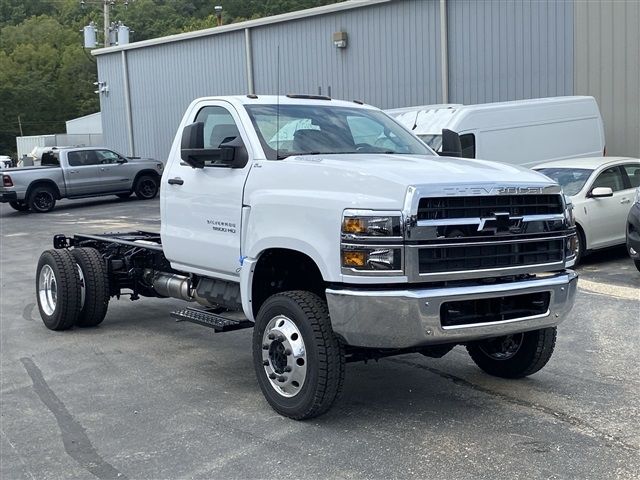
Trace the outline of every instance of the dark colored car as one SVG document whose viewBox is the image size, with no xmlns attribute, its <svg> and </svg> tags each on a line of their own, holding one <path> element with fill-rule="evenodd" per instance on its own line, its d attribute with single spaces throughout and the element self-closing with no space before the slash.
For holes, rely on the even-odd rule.
<svg viewBox="0 0 640 480">
<path fill-rule="evenodd" d="M 635 201 L 630 210 L 627 221 L 627 226 L 626 243 L 628 251 L 635 264 L 636 268 L 640 271 L 640 189 L 638 189 L 636 195 Z"/>
</svg>

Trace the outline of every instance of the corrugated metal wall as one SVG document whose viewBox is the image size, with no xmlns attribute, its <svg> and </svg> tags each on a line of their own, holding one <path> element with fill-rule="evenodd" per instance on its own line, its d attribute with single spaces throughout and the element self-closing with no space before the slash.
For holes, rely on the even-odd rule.
<svg viewBox="0 0 640 480">
<path fill-rule="evenodd" d="M 449 101 L 453 103 L 476 103 L 575 94 L 594 95 L 598 99 L 606 125 L 608 153 L 640 156 L 639 48 L 640 1 L 503 0 L 447 0 Z M 280 52 L 280 92 L 317 93 L 319 88 L 336 98 L 357 99 L 385 108 L 441 102 L 440 35 L 440 0 L 396 0 L 384 3 L 251 28 L 254 82 L 256 94 L 278 92 L 278 45 Z M 191 100 L 202 95 L 247 94 L 246 60 L 243 30 L 127 50 L 135 154 L 165 160 L 182 113 Z M 99 80 L 109 83 L 109 96 L 101 96 L 105 143 L 125 153 L 128 149 L 121 51 L 98 55 Z M 346 30 L 349 47 L 340 50 L 333 45 L 332 33 Z"/>
<path fill-rule="evenodd" d="M 118 151 L 125 155 L 128 153 L 127 130 L 125 108 L 125 101 L 122 66 L 121 52 L 110 54 L 97 57 L 98 71 L 98 77 L 100 81 L 106 82 L 109 89 L 108 95 L 101 94 L 100 99 L 103 133 L 105 145 Z"/>
<path fill-rule="evenodd" d="M 243 32 L 234 32 L 223 35 L 219 35 L 181 42 L 141 49 L 127 50 L 133 129 L 137 155 L 150 155 L 165 162 L 175 134 L 175 130 L 186 108 L 194 98 L 211 95 L 227 95 L 246 92 L 247 81 Z"/>
<path fill-rule="evenodd" d="M 277 52 L 280 47 L 280 93 L 317 93 L 320 87 L 324 95 L 331 86 L 331 97 L 345 99 L 359 99 L 382 108 L 438 102 L 441 94 L 439 59 L 440 51 L 439 2 L 434 0 L 405 0 L 295 21 L 265 26 L 252 30 L 252 39 L 256 93 L 277 93 Z M 344 30 L 348 35 L 348 48 L 340 49 L 333 45 L 332 34 Z"/>
<path fill-rule="evenodd" d="M 573 94 L 573 2 L 550 0 L 448 0 L 449 76 L 450 102 L 469 104 Z"/>
<path fill-rule="evenodd" d="M 441 94 L 439 59 L 440 40 L 439 21 L 439 2 L 435 0 L 399 0 L 390 3 L 355 9 L 277 24 L 257 27 L 251 30 L 255 91 L 262 94 L 278 92 L 277 52 L 280 45 L 280 92 L 317 93 L 319 86 L 326 95 L 330 86 L 334 98 L 360 99 L 384 108 L 438 102 Z M 179 121 L 189 101 L 200 96 L 247 93 L 246 63 L 244 31 L 238 31 L 178 42 L 127 50 L 132 117 L 136 155 L 151 156 L 165 161 Z M 128 149 L 123 89 L 121 51 L 98 56 L 99 79 L 109 83 L 110 94 L 101 98 L 104 133 L 107 145 L 126 153 Z M 332 34 L 338 31 L 347 31 L 349 48 L 339 49 L 333 45 Z"/>
<path fill-rule="evenodd" d="M 640 157 L 640 2 L 636 0 L 620 0 L 616 1 L 576 2 L 575 59 L 575 90 L 577 94 L 583 94 L 595 96 L 599 104 L 605 125 L 608 155 L 616 155 Z"/>
</svg>

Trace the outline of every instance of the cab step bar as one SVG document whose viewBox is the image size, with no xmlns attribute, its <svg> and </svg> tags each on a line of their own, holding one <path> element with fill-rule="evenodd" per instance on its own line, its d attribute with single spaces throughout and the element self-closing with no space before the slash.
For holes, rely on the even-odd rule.
<svg viewBox="0 0 640 480">
<path fill-rule="evenodd" d="M 224 332 L 248 328 L 252 328 L 254 324 L 250 321 L 240 312 L 225 312 L 226 316 L 215 312 L 214 309 L 204 309 L 188 307 L 183 309 L 172 312 L 171 316 L 179 322 L 186 321 L 214 329 L 215 332 Z"/>
</svg>

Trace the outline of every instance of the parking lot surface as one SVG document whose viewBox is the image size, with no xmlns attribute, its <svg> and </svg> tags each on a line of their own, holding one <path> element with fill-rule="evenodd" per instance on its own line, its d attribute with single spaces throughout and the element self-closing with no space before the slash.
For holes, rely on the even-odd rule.
<svg viewBox="0 0 640 480">
<path fill-rule="evenodd" d="M 172 299 L 112 300 L 106 320 L 98 328 L 51 332 L 42 325 L 35 302 L 35 268 L 40 253 L 51 246 L 53 233 L 159 230 L 159 201 L 104 199 L 85 201 L 62 201 L 52 213 L 40 215 L 20 213 L 0 204 L 0 318 L 0 408 L 1 479 L 82 478 L 119 479 L 210 478 L 493 478 L 532 479 L 640 478 L 640 275 L 622 248 L 611 249 L 584 259 L 575 308 L 558 330 L 556 352 L 542 372 L 516 382 L 485 376 L 473 363 L 461 346 L 439 360 L 413 354 L 367 363 L 348 364 L 343 395 L 328 414 L 308 422 L 297 422 L 278 416 L 264 400 L 255 379 L 251 359 L 251 330 L 219 334 L 197 325 L 175 322 L 168 314 L 184 303 Z"/>
</svg>

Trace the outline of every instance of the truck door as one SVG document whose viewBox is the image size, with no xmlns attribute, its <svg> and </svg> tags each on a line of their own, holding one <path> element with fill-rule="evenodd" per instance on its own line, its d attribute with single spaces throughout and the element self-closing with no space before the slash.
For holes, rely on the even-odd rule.
<svg viewBox="0 0 640 480">
<path fill-rule="evenodd" d="M 588 247 L 597 248 L 624 242 L 625 234 L 625 224 L 630 206 L 629 198 L 632 198 L 633 191 L 625 189 L 623 173 L 618 165 L 606 169 L 599 174 L 590 188 L 589 191 L 597 187 L 610 187 L 613 191 L 613 196 L 602 198 L 586 198 L 585 205 L 590 220 L 591 238 Z"/>
<path fill-rule="evenodd" d="M 221 278 L 236 280 L 239 276 L 240 263 L 241 221 L 244 183 L 251 166 L 251 161 L 243 168 L 212 166 L 196 169 L 173 157 L 163 178 L 162 191 L 162 235 L 164 253 L 176 269 L 203 274 L 214 274 Z M 221 101 L 208 104 L 195 112 L 191 122 L 204 122 L 204 148 L 218 148 L 220 144 L 239 136 L 249 148 L 247 137 L 234 108 L 225 102 Z M 171 153 L 180 156 L 180 150 Z"/>
<path fill-rule="evenodd" d="M 131 189 L 133 180 L 135 167 L 129 165 L 127 159 L 116 153 L 110 150 L 95 150 L 96 154 L 100 162 L 100 174 L 102 177 L 103 188 L 110 192 L 122 191 Z"/>
<path fill-rule="evenodd" d="M 67 188 L 68 196 L 76 196 L 89 195 L 106 191 L 102 179 L 100 168 L 100 162 L 94 150 L 76 150 L 67 152 L 67 159 L 69 168 L 65 170 L 65 181 Z"/>
</svg>

